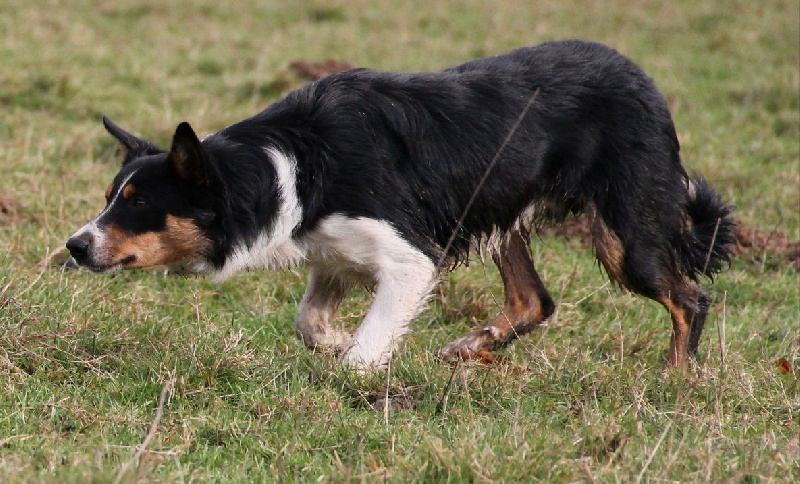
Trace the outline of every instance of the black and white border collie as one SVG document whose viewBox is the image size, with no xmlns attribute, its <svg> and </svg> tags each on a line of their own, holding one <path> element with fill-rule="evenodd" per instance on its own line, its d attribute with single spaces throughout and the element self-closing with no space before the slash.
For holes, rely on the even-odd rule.
<svg viewBox="0 0 800 484">
<path fill-rule="evenodd" d="M 669 312 L 674 327 L 666 362 L 680 367 L 696 354 L 710 299 L 695 283 L 701 274 L 710 278 L 726 264 L 733 225 L 730 210 L 701 178 L 687 175 L 679 156 L 679 144 L 668 107 L 652 80 L 633 62 L 606 46 L 582 41 L 560 41 L 474 61 L 437 73 L 391 73 L 360 69 L 335 74 L 299 88 L 264 111 L 200 141 L 188 123 L 179 124 L 168 152 L 132 135 L 105 119 L 105 127 L 127 149 L 120 171 L 106 193 L 106 209 L 69 239 L 66 246 L 77 263 L 97 272 L 173 264 L 223 280 L 239 271 L 308 265 L 310 278 L 295 321 L 296 332 L 308 347 L 331 347 L 341 352 L 343 363 L 360 369 L 385 365 L 444 271 L 467 259 L 475 246 L 486 249 L 500 269 L 506 300 L 499 316 L 438 351 L 444 359 L 468 358 L 487 353 L 532 330 L 553 313 L 555 305 L 534 267 L 528 251 L 529 235 L 544 222 L 559 222 L 572 213 L 587 215 L 597 257 L 613 282 L 661 303 Z M 374 286 L 374 303 L 353 335 L 331 325 L 340 303 L 354 283 Z"/>
</svg>

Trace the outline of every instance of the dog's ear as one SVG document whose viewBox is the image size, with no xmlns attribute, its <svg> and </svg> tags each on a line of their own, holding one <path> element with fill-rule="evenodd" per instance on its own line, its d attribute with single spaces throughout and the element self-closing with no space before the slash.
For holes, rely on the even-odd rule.
<svg viewBox="0 0 800 484">
<path fill-rule="evenodd" d="M 211 167 L 208 156 L 200 141 L 188 122 L 182 122 L 177 128 L 173 138 L 172 145 L 168 155 L 170 165 L 178 176 L 183 180 L 197 185 L 206 187 L 211 185 Z"/>
<path fill-rule="evenodd" d="M 123 166 L 138 156 L 159 154 L 164 152 L 148 141 L 139 138 L 127 132 L 108 119 L 107 117 L 103 116 L 103 123 L 107 131 L 119 141 L 125 150 L 123 161 Z"/>
</svg>

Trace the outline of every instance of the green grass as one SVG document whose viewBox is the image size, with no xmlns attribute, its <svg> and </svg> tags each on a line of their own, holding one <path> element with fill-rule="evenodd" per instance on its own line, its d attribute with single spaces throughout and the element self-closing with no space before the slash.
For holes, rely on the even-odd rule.
<svg viewBox="0 0 800 484">
<path fill-rule="evenodd" d="M 773 256 L 739 258 L 711 289 L 714 299 L 697 369 L 683 374 L 662 369 L 670 332 L 669 317 L 659 305 L 610 288 L 589 252 L 576 242 L 545 238 L 532 243 L 538 269 L 558 303 L 557 314 L 540 330 L 504 351 L 496 364 L 445 366 L 433 359 L 435 350 L 495 313 L 503 289 L 494 268 L 475 263 L 448 276 L 387 374 L 358 377 L 339 367 L 331 355 L 309 353 L 295 338 L 291 323 L 304 286 L 304 270 L 240 275 L 220 285 L 147 271 L 101 276 L 59 269 L 64 240 L 103 206 L 102 193 L 117 169 L 115 146 L 98 121 L 103 113 L 133 132 L 165 145 L 178 122 L 188 119 L 202 136 L 253 114 L 302 82 L 288 69 L 291 61 L 335 59 L 390 70 L 429 70 L 551 39 L 579 37 L 607 42 L 639 62 L 664 90 L 673 111 L 687 166 L 704 175 L 738 207 L 738 216 L 747 227 L 784 230 L 793 241 L 800 237 L 800 16 L 796 2 L 692 1 L 470 1 L 129 2 L 8 0 L 0 5 L 0 194 L 12 213 L 0 214 L 0 481 L 112 482 L 129 462 L 124 480 L 170 481 L 379 480 L 454 481 L 788 481 L 800 479 L 800 299 L 797 270 Z M 356 291 L 342 309 L 341 324 L 354 327 L 368 306 L 368 294 Z M 385 414 L 371 409 L 376 400 L 388 396 L 408 407 Z M 783 375 L 776 364 L 785 358 L 795 372 Z"/>
</svg>

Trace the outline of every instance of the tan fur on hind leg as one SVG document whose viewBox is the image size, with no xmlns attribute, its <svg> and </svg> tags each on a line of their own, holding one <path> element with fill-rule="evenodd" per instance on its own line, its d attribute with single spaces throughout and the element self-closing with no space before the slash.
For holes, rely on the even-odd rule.
<svg viewBox="0 0 800 484">
<path fill-rule="evenodd" d="M 501 313 L 486 325 L 461 338 L 446 345 L 438 353 L 439 357 L 449 361 L 460 359 L 464 360 L 477 358 L 485 360 L 491 359 L 490 352 L 507 344 L 532 330 L 553 313 L 554 304 L 536 271 L 527 249 L 527 245 L 520 233 L 514 232 L 497 249 L 493 258 L 500 271 L 505 290 L 505 302 Z"/>
<path fill-rule="evenodd" d="M 673 332 L 666 360 L 667 365 L 671 367 L 682 368 L 687 366 L 689 360 L 695 357 L 699 343 L 699 339 L 704 325 L 707 312 L 708 296 L 695 286 L 681 277 L 670 292 L 668 296 L 657 299 L 669 311 L 673 324 Z"/>
</svg>

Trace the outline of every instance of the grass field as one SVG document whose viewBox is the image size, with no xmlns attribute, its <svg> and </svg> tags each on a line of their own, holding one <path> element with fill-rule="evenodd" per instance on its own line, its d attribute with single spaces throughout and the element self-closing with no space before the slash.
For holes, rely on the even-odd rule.
<svg viewBox="0 0 800 484">
<path fill-rule="evenodd" d="M 531 244 L 537 266 L 559 307 L 547 326 L 507 349 L 490 365 L 443 366 L 433 358 L 435 350 L 495 313 L 503 288 L 494 268 L 475 263 L 448 276 L 386 375 L 357 376 L 339 367 L 334 357 L 308 352 L 293 335 L 292 322 L 304 285 L 305 270 L 240 275 L 220 285 L 145 270 L 104 277 L 62 269 L 64 240 L 103 207 L 103 192 L 119 166 L 114 143 L 100 125 L 104 113 L 127 129 L 164 145 L 179 121 L 189 120 L 201 136 L 255 113 L 303 82 L 288 68 L 293 61 L 333 59 L 388 70 L 435 70 L 470 59 L 552 39 L 581 37 L 605 42 L 638 61 L 657 82 L 672 107 L 687 167 L 704 175 L 736 206 L 742 225 L 769 231 L 780 228 L 793 241 L 800 236 L 800 10 L 796 1 L 455 1 L 182 1 L 74 1 L 6 0 L 0 4 L 0 448 L 0 482 L 395 480 L 400 481 L 703 481 L 772 482 L 800 480 L 800 300 L 798 270 L 773 253 L 759 251 L 737 259 L 710 289 L 714 298 L 697 368 L 685 373 L 663 370 L 671 325 L 662 307 L 612 288 L 579 241 L 542 237 Z M 367 308 L 368 294 L 356 291 L 342 309 L 342 325 L 353 327 Z M 391 411 L 374 411 L 387 396 L 392 399 Z"/>
</svg>

